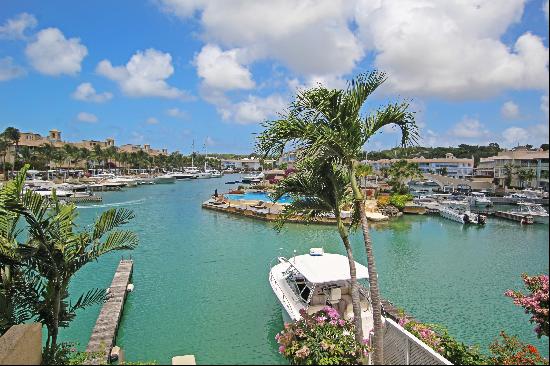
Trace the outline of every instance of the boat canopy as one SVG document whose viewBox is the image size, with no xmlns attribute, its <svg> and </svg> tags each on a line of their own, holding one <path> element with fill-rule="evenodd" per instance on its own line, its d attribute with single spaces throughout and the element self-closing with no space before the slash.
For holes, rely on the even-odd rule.
<svg viewBox="0 0 550 366">
<path fill-rule="evenodd" d="M 311 255 L 307 254 L 293 257 L 288 261 L 298 272 L 304 276 L 306 280 L 312 283 L 317 284 L 341 281 L 350 280 L 349 265 L 347 256 L 335 254 Z M 359 263 L 355 262 L 356 266 L 357 279 L 368 279 L 368 268 Z"/>
</svg>

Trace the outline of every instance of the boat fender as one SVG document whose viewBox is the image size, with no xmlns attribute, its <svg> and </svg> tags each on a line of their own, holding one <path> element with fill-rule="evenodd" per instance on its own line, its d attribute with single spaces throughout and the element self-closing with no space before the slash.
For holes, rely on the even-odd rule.
<svg viewBox="0 0 550 366">
<path fill-rule="evenodd" d="M 134 285 L 132 284 L 128 284 L 127 287 L 127 292 L 133 292 L 134 288 Z"/>
</svg>

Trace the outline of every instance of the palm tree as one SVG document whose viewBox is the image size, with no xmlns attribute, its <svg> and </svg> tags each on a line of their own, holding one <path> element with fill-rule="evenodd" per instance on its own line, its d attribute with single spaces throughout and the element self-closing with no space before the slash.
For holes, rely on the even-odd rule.
<svg viewBox="0 0 550 366">
<path fill-rule="evenodd" d="M 524 175 L 525 181 L 528 183 L 528 187 L 531 188 L 532 186 L 532 181 L 536 178 L 536 174 L 534 170 L 532 169 L 529 169 L 525 170 L 525 177 Z"/>
<path fill-rule="evenodd" d="M 510 187 L 511 185 L 514 173 L 514 167 L 512 164 L 508 163 L 503 166 L 504 169 L 505 179 L 504 183 L 505 187 Z"/>
<path fill-rule="evenodd" d="M 275 201 L 288 194 L 293 197 L 292 204 L 285 206 L 278 228 L 290 217 L 298 215 L 307 220 L 312 220 L 328 213 L 333 214 L 336 219 L 336 225 L 345 248 L 350 268 L 350 276 L 352 300 L 355 328 L 355 338 L 357 342 L 361 342 L 363 338 L 359 290 L 356 275 L 356 268 L 349 237 L 349 231 L 342 221 L 341 212 L 345 206 L 352 204 L 353 197 L 349 188 L 349 173 L 338 165 L 313 159 L 308 159 L 299 163 L 298 172 L 281 181 L 276 187 L 274 195 Z M 355 210 L 353 225 L 357 225 L 359 216 Z"/>
<path fill-rule="evenodd" d="M 18 150 L 18 154 L 19 158 L 23 164 L 28 164 L 33 168 L 34 168 L 34 164 L 36 161 L 36 154 L 34 150 L 27 146 L 21 146 Z"/>
<path fill-rule="evenodd" d="M 422 172 L 419 168 L 417 163 L 412 163 L 405 160 L 400 160 L 390 165 L 388 172 L 390 178 L 389 182 L 392 187 L 392 191 L 401 194 L 407 193 L 407 189 L 405 185 L 405 182 L 410 179 L 422 176 Z"/>
<path fill-rule="evenodd" d="M 330 161 L 341 165 L 347 169 L 350 177 L 356 177 L 356 171 L 364 144 L 385 126 L 395 124 L 402 132 L 401 144 L 405 146 L 416 141 L 418 135 L 413 113 L 408 110 L 409 104 L 405 102 L 389 104 L 366 116 L 361 116 L 360 111 L 367 99 L 386 79 L 385 74 L 375 71 L 367 74 L 360 75 L 350 82 L 346 90 L 330 90 L 322 86 L 299 92 L 295 100 L 291 105 L 288 112 L 281 119 L 264 123 L 266 130 L 258 136 L 257 147 L 265 156 L 270 155 L 281 156 L 287 146 L 294 146 L 302 151 L 302 156 L 314 156 L 322 161 Z M 365 198 L 357 183 L 357 179 L 350 179 L 350 187 L 353 193 L 355 206 L 360 215 L 369 272 L 369 280 L 374 319 L 374 364 L 383 364 L 383 344 L 381 307 L 377 275 L 365 208 Z"/>
<path fill-rule="evenodd" d="M 359 164 L 356 170 L 357 176 L 360 180 L 361 185 L 364 186 L 366 185 L 366 178 L 371 175 L 373 174 L 373 169 L 371 165 L 365 164 Z"/>
<path fill-rule="evenodd" d="M 48 143 L 44 144 L 39 147 L 39 152 L 40 156 L 44 159 L 46 167 L 47 166 L 50 170 L 51 168 L 51 163 L 54 159 L 56 149 L 52 144 Z"/>
<path fill-rule="evenodd" d="M 22 216 L 28 227 L 28 238 L 25 245 L 33 254 L 23 261 L 24 265 L 39 277 L 42 283 L 39 303 L 35 304 L 37 310 L 36 319 L 47 326 L 47 337 L 45 353 L 46 357 L 52 357 L 57 349 L 57 341 L 60 327 L 66 327 L 74 319 L 77 310 L 102 302 L 105 297 L 103 289 L 92 289 L 83 294 L 73 303 L 68 300 L 70 281 L 83 266 L 96 260 L 103 255 L 116 250 L 133 249 L 137 244 L 137 235 L 130 231 L 118 230 L 119 227 L 129 222 L 134 216 L 131 211 L 124 209 L 111 209 L 101 214 L 94 224 L 91 230 L 76 231 L 77 210 L 73 204 L 65 205 L 60 203 L 54 193 L 52 199 L 46 198 L 30 190 L 23 192 L 22 184 L 17 187 L 19 191 L 12 189 L 4 203 L 4 210 Z M 17 181 L 24 180 L 28 165 L 19 174 Z"/>
</svg>

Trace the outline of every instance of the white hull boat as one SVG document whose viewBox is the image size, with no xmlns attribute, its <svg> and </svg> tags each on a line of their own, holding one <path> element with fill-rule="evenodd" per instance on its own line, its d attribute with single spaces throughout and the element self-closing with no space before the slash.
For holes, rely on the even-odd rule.
<svg viewBox="0 0 550 366">
<path fill-rule="evenodd" d="M 510 210 L 511 213 L 529 216 L 529 215 L 533 217 L 533 222 L 543 224 L 549 225 L 549 215 L 547 211 L 539 204 L 524 202 L 519 202 L 517 208 Z"/>
<path fill-rule="evenodd" d="M 439 213 L 441 217 L 464 224 L 469 224 L 484 225 L 486 222 L 486 217 L 483 215 L 473 213 L 468 210 L 459 210 L 446 206 L 441 206 L 439 209 Z"/>
<path fill-rule="evenodd" d="M 286 322 L 296 321 L 302 318 L 300 311 L 304 310 L 309 314 L 313 314 L 328 306 L 337 310 L 343 319 L 353 319 L 353 312 L 351 300 L 349 265 L 347 257 L 341 255 L 325 253 L 321 248 L 312 248 L 309 254 L 296 256 L 290 259 L 278 258 L 279 263 L 272 267 L 269 274 L 269 281 L 273 291 L 281 304 L 283 319 Z M 373 328 L 373 321 L 372 308 L 368 290 L 360 285 L 361 315 L 363 322 L 363 331 L 366 339 Z M 366 267 L 356 262 L 357 280 L 368 279 L 368 271 Z"/>
<path fill-rule="evenodd" d="M 257 174 L 250 174 L 242 175 L 242 183 L 258 183 L 262 181 L 264 177 L 264 176 L 263 172 L 261 172 Z"/>
<path fill-rule="evenodd" d="M 486 197 L 483 193 L 472 192 L 470 197 L 469 198 L 470 205 L 478 207 L 489 207 L 493 205 L 492 201 Z"/>
<path fill-rule="evenodd" d="M 207 179 L 212 178 L 212 174 L 211 173 L 201 172 L 197 174 L 197 178 L 200 179 Z"/>
</svg>

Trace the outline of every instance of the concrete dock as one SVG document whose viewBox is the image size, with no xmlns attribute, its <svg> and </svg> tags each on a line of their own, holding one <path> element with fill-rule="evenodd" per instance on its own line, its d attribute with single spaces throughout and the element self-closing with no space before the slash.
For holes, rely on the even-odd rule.
<svg viewBox="0 0 550 366">
<path fill-rule="evenodd" d="M 115 343 L 119 324 L 122 314 L 127 292 L 127 287 L 131 279 L 133 268 L 133 260 L 128 260 L 122 259 L 119 264 L 108 292 L 107 299 L 102 308 L 92 332 L 89 342 L 86 349 L 86 352 L 93 355 L 93 359 L 89 361 L 89 365 L 98 362 L 109 362 L 111 350 Z"/>
</svg>

